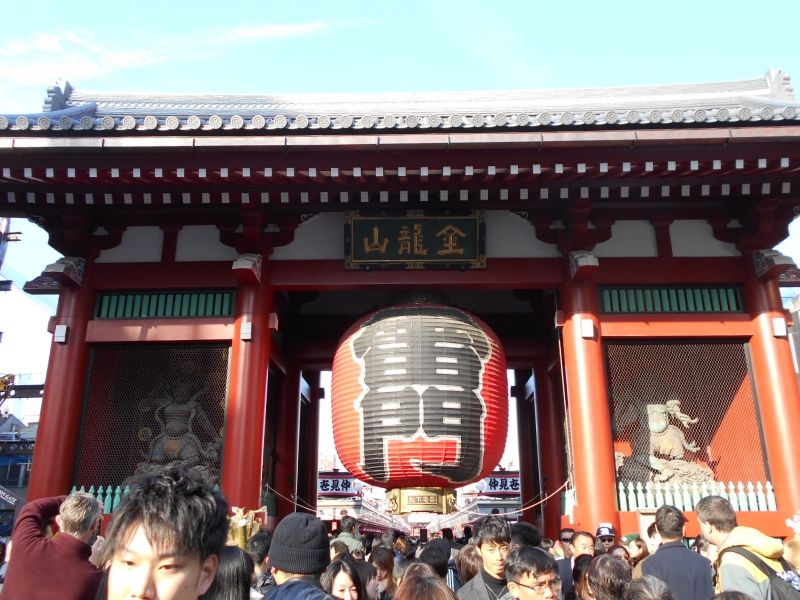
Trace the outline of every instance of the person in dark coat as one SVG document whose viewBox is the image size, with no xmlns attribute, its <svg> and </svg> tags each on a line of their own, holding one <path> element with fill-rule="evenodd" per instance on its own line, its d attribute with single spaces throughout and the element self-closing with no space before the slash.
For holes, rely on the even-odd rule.
<svg viewBox="0 0 800 600">
<path fill-rule="evenodd" d="M 671 591 L 675 600 L 710 600 L 714 595 L 711 564 L 707 559 L 685 547 L 683 543 L 684 528 L 686 520 L 683 514 L 676 506 L 664 505 L 657 510 L 655 519 L 656 527 L 663 541 L 657 551 L 642 563 L 642 574 L 656 577 L 665 583 Z"/>
</svg>

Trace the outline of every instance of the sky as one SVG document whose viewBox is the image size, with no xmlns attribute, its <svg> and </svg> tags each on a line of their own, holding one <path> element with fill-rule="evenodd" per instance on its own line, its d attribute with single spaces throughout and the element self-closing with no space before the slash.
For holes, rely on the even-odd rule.
<svg viewBox="0 0 800 600">
<path fill-rule="evenodd" d="M 0 114 L 40 112 L 48 87 L 67 80 L 74 88 L 93 91 L 258 94 L 316 92 L 390 92 L 573 88 L 725 81 L 760 78 L 771 68 L 780 68 L 800 82 L 800 0 L 778 0 L 765 4 L 710 0 L 571 2 L 449 0 L 359 1 L 241 1 L 184 3 L 144 0 L 128 4 L 39 0 L 33 12 L 18 11 L 16 17 L 0 20 Z M 44 377 L 50 336 L 41 334 L 54 307 L 54 298 L 30 297 L 18 291 L 0 296 L 0 326 L 12 327 L 0 346 L 0 374 L 19 368 L 31 378 Z M 10 247 L 1 274 L 21 286 L 57 257 L 31 223 L 15 221 L 13 230 L 23 231 L 22 240 Z M 800 231 L 779 248 L 800 263 Z M 9 317 L 25 313 L 26 321 Z"/>
</svg>

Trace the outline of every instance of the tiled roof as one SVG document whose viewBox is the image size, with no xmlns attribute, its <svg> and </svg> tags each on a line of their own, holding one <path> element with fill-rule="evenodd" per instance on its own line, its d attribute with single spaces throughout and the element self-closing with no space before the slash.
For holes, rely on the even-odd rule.
<svg viewBox="0 0 800 600">
<path fill-rule="evenodd" d="M 607 88 L 435 93 L 221 95 L 203 94 L 126 94 L 82 91 L 67 84 L 64 89 L 51 87 L 44 113 L 0 115 L 0 133 L 11 131 L 74 131 L 169 132 L 303 130 L 329 131 L 388 130 L 466 130 L 536 128 L 727 125 L 735 123 L 797 121 L 800 117 L 800 108 L 787 75 L 772 69 L 764 77 L 742 81 L 714 83 Z"/>
</svg>

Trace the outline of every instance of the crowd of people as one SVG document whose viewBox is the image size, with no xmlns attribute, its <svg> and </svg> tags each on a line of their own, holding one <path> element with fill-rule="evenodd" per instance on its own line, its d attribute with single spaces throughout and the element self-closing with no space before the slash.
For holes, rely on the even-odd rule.
<svg viewBox="0 0 800 600">
<path fill-rule="evenodd" d="M 612 526 L 602 523 L 593 533 L 563 528 L 556 540 L 542 539 L 536 527 L 523 521 L 509 525 L 502 516 L 488 515 L 457 539 L 449 528 L 433 539 L 413 539 L 395 532 L 359 537 L 354 518 L 342 516 L 335 538 L 316 515 L 294 512 L 281 520 L 273 532 L 259 531 L 242 548 L 229 544 L 228 505 L 220 493 L 182 469 L 169 469 L 139 479 L 114 512 L 104 541 L 99 535 L 103 509 L 93 495 L 81 494 L 32 501 L 21 510 L 12 534 L 11 551 L 0 600 L 55 598 L 62 600 L 118 600 L 129 599 L 172 600 L 331 600 L 527 600 L 550 599 L 601 600 L 775 600 L 800 597 L 800 583 L 791 547 L 754 529 L 738 525 L 731 503 L 719 496 L 704 498 L 695 508 L 702 533 L 689 548 L 685 543 L 685 515 L 675 506 L 660 506 L 646 536 L 620 539 Z"/>
</svg>

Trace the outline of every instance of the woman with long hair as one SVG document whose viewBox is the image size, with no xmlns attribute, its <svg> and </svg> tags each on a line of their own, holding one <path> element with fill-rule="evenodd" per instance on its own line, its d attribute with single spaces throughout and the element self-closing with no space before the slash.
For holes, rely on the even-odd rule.
<svg viewBox="0 0 800 600">
<path fill-rule="evenodd" d="M 202 600 L 249 600 L 254 567 L 254 562 L 248 553 L 236 546 L 225 546 L 219 554 L 219 564 L 215 578 L 210 587 L 202 597 Z"/>
<path fill-rule="evenodd" d="M 636 567 L 636 565 L 650 555 L 646 542 L 640 538 L 637 538 L 630 541 L 628 545 L 628 550 L 630 557 L 632 567 Z"/>
<path fill-rule="evenodd" d="M 321 576 L 320 581 L 323 590 L 335 598 L 342 600 L 366 600 L 360 576 L 355 566 L 355 562 L 350 555 L 339 555 L 336 560 L 332 561 Z"/>
<path fill-rule="evenodd" d="M 379 600 L 392 600 L 396 587 L 394 575 L 394 552 L 388 548 L 382 546 L 374 549 L 370 556 L 370 563 L 375 567 L 378 584 L 379 594 Z"/>
</svg>

